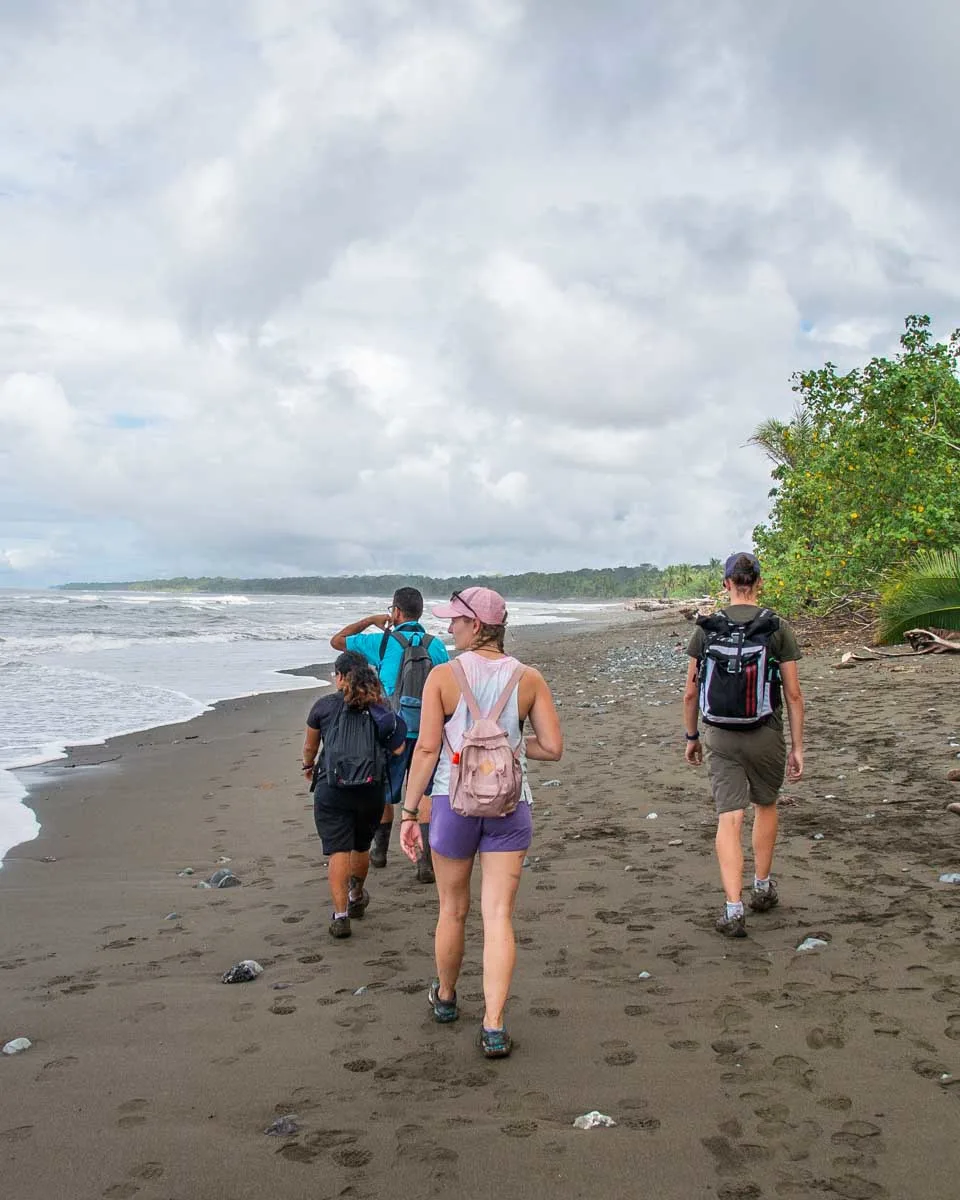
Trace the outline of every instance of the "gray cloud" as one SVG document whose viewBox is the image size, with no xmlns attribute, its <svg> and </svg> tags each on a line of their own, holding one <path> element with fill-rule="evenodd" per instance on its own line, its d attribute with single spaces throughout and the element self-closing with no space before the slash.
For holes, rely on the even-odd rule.
<svg viewBox="0 0 960 1200">
<path fill-rule="evenodd" d="M 892 348 L 907 311 L 933 311 L 939 333 L 959 322 L 960 260 L 952 231 L 958 173 L 947 130 L 960 90 L 948 53 L 959 19 L 950 0 L 922 0 L 907 17 L 889 0 L 872 5 L 869 27 L 858 4 L 768 6 L 730 0 L 648 6 L 617 0 L 587 6 L 570 0 L 350 0 L 319 7 L 293 0 L 197 5 L 188 15 L 144 2 L 108 7 L 90 2 L 6 4 L 0 18 L 8 51 L 0 100 L 0 469 L 0 582 L 191 572 L 252 573 L 545 568 L 649 560 L 703 559 L 745 539 L 767 508 L 768 467 L 744 442 L 759 419 L 791 411 L 790 372 L 829 358 L 842 364 Z"/>
</svg>

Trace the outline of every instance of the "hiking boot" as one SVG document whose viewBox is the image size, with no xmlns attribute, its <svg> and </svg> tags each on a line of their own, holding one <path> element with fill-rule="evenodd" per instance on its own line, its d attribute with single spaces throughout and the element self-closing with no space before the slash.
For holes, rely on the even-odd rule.
<svg viewBox="0 0 960 1200">
<path fill-rule="evenodd" d="M 504 1058 L 510 1055 L 513 1045 L 511 1037 L 504 1028 L 495 1030 L 487 1029 L 481 1024 L 478 1041 L 481 1050 L 485 1058 Z"/>
<path fill-rule="evenodd" d="M 428 1001 L 432 1008 L 434 1019 L 439 1023 L 449 1023 L 458 1019 L 459 1013 L 455 991 L 452 1000 L 442 1000 L 439 995 L 439 980 L 435 979 L 431 984 L 428 993 Z"/>
<path fill-rule="evenodd" d="M 768 911 L 778 905 L 779 897 L 775 883 L 771 880 L 766 889 L 753 889 L 748 905 L 752 911 L 760 913 Z"/>
<path fill-rule="evenodd" d="M 349 916 L 333 917 L 328 927 L 328 931 L 331 937 L 339 939 L 350 937 L 352 933 L 351 924 L 351 920 Z"/>
<path fill-rule="evenodd" d="M 422 884 L 431 884 L 435 882 L 435 877 L 432 865 L 432 859 L 429 853 L 423 853 L 418 856 L 416 867 L 416 877 L 418 882 Z"/>
<path fill-rule="evenodd" d="M 372 841 L 369 854 L 370 865 L 378 869 L 386 867 L 387 859 L 387 853 L 391 834 L 392 824 L 381 823 L 375 832 Z"/>
<path fill-rule="evenodd" d="M 715 923 L 715 929 L 723 936 L 734 938 L 742 938 L 747 936 L 745 924 L 745 918 L 743 914 L 731 917 L 727 917 L 725 909 Z"/>
<path fill-rule="evenodd" d="M 347 907 L 348 917 L 352 919 L 362 919 L 370 900 L 369 894 L 356 877 L 350 877 L 349 884 L 349 892 L 355 892 L 359 886 L 361 893 L 360 899 L 352 899 L 348 893 L 348 905 Z"/>
</svg>

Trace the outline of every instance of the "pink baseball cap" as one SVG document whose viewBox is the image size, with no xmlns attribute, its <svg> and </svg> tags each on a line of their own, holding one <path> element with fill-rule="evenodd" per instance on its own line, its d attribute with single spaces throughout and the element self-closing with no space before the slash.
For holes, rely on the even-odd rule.
<svg viewBox="0 0 960 1200">
<path fill-rule="evenodd" d="M 505 623 L 507 613 L 505 600 L 500 594 L 489 588 L 476 586 L 452 593 L 450 602 L 432 607 L 433 615 L 440 618 L 465 617 L 478 620 L 484 624 L 497 625 Z"/>
</svg>

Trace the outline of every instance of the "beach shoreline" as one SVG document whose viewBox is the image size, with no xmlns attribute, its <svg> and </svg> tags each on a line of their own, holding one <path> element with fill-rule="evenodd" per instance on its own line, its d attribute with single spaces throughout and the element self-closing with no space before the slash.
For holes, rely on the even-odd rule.
<svg viewBox="0 0 960 1200">
<path fill-rule="evenodd" d="M 480 1001 L 476 913 L 461 986 L 462 1021 L 449 1029 L 432 1024 L 423 995 L 431 974 L 435 891 L 417 884 L 394 839 L 387 869 L 371 873 L 371 910 L 346 944 L 328 940 L 325 869 L 298 763 L 310 689 L 225 701 L 190 721 L 77 749 L 31 782 L 43 827 L 38 838 L 10 851 L 0 875 L 0 1037 L 29 1036 L 33 1049 L 0 1062 L 0 1156 L 15 1200 L 139 1196 L 151 1200 L 364 1195 L 579 1196 L 634 1188 L 639 1172 L 663 1197 L 910 1196 L 944 1200 L 955 1193 L 956 1169 L 941 1145 L 960 1102 L 960 1058 L 960 890 L 937 882 L 939 872 L 960 868 L 960 821 L 942 811 L 957 789 L 945 781 L 955 735 L 957 667 L 946 657 L 831 670 L 836 654 L 814 654 L 800 665 L 809 705 L 807 778 L 785 796 L 778 862 L 781 908 L 748 922 L 750 938 L 731 945 L 710 929 L 720 893 L 712 851 L 714 820 L 705 776 L 684 766 L 679 710 L 689 623 L 628 619 L 606 628 L 517 630 L 509 647 L 542 669 L 558 695 L 568 748 L 562 763 L 533 765 L 535 837 L 517 911 L 519 962 L 508 1016 L 518 1049 L 506 1063 L 484 1064 L 472 1042 Z M 244 886 L 217 892 L 195 886 L 227 857 Z M 254 983 L 224 987 L 219 974 L 248 956 L 266 968 Z M 582 1133 L 572 1118 L 593 1108 L 612 1115 L 618 1127 Z M 301 1130 L 286 1139 L 264 1135 L 271 1121 L 294 1112 Z M 799 955 L 795 948 L 806 935 L 825 934 L 827 949 Z"/>
</svg>

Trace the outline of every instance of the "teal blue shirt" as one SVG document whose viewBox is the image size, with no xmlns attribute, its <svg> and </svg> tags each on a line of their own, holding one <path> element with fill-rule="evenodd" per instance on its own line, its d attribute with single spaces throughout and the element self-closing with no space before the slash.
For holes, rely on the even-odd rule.
<svg viewBox="0 0 960 1200">
<path fill-rule="evenodd" d="M 346 640 L 347 650 L 360 652 L 374 668 L 378 670 L 382 686 L 387 697 L 392 695 L 397 682 L 403 651 L 395 638 L 388 637 L 382 660 L 380 654 L 384 639 L 383 631 L 376 632 L 351 635 Z M 406 622 L 393 628 L 405 640 L 413 640 L 417 645 L 427 633 L 419 622 Z M 434 636 L 426 649 L 434 665 L 449 662 L 449 655 L 440 637 Z"/>
</svg>

